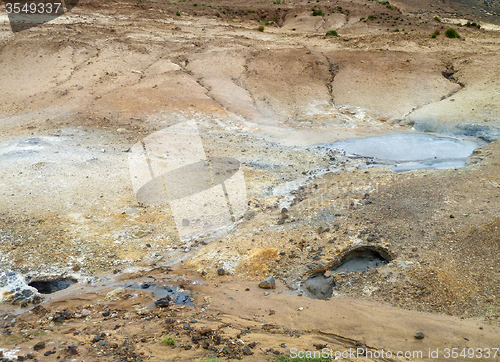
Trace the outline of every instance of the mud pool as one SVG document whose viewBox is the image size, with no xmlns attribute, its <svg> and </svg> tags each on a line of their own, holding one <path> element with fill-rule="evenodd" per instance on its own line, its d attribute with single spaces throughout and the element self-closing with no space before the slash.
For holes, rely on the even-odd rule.
<svg viewBox="0 0 500 362">
<path fill-rule="evenodd" d="M 399 172 L 417 169 L 443 169 L 460 167 L 464 166 L 467 159 L 475 149 L 486 143 L 475 140 L 436 136 L 428 134 L 412 133 L 401 133 L 399 134 L 390 134 L 335 142 L 328 145 L 329 148 L 344 151 L 347 155 L 364 157 L 374 159 L 368 164 L 389 166 L 391 170 Z"/>
</svg>

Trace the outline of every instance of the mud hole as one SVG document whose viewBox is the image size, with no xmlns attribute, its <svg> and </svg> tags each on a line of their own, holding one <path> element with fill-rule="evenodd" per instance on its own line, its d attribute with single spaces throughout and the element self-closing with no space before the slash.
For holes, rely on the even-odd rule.
<svg viewBox="0 0 500 362">
<path fill-rule="evenodd" d="M 301 287 L 307 297 L 315 299 L 321 299 L 325 300 L 330 298 L 333 294 L 333 290 L 337 285 L 335 278 L 335 274 L 356 273 L 361 273 L 365 271 L 383 266 L 390 262 L 392 258 L 389 254 L 379 248 L 375 248 L 368 246 L 362 246 L 350 250 L 344 253 L 339 257 L 339 261 L 329 267 L 323 272 L 314 274 L 308 277 Z"/>
<path fill-rule="evenodd" d="M 74 279 L 62 278 L 61 279 L 57 279 L 45 281 L 43 280 L 33 281 L 28 284 L 31 287 L 35 288 L 39 293 L 44 294 L 52 294 L 57 292 L 68 288 L 78 281 Z"/>
</svg>

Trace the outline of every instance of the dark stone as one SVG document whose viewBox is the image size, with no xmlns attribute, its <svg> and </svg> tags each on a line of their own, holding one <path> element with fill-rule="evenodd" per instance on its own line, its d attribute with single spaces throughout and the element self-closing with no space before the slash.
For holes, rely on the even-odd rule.
<svg viewBox="0 0 500 362">
<path fill-rule="evenodd" d="M 92 342 L 92 343 L 96 343 L 100 341 L 101 340 L 101 336 L 99 334 L 98 336 L 94 336 Z"/>
<path fill-rule="evenodd" d="M 98 345 L 102 347 L 107 345 L 107 342 L 103 340 L 102 340 L 100 341 L 99 341 Z"/>
<path fill-rule="evenodd" d="M 259 283 L 259 287 L 265 289 L 271 289 L 275 288 L 275 280 L 273 276 L 269 276 L 269 277 L 263 280 Z"/>
<path fill-rule="evenodd" d="M 253 353 L 250 348 L 249 346 L 244 346 L 242 350 L 243 355 L 253 355 Z"/>
<path fill-rule="evenodd" d="M 187 330 L 190 329 L 190 325 L 191 324 L 187 323 L 183 326 L 183 329 Z"/>
<path fill-rule="evenodd" d="M 415 338 L 420 340 L 423 339 L 424 339 L 424 334 L 421 332 L 419 332 L 414 335 Z"/>
<path fill-rule="evenodd" d="M 102 315 L 105 317 L 111 316 L 110 315 L 110 311 L 105 311 L 101 313 L 103 314 Z"/>
<path fill-rule="evenodd" d="M 45 342 L 41 341 L 41 342 L 36 343 L 33 347 L 35 351 L 37 351 L 45 348 L 46 347 Z"/>
<path fill-rule="evenodd" d="M 217 270 L 218 275 L 222 276 L 225 275 L 225 271 L 224 268 L 221 268 Z"/>
<path fill-rule="evenodd" d="M 167 297 L 160 298 L 157 300 L 155 302 L 156 307 L 160 308 L 164 308 L 169 306 L 171 299 L 168 295 Z"/>
<path fill-rule="evenodd" d="M 44 356 L 50 356 L 51 354 L 55 354 L 56 352 L 55 350 L 49 351 L 51 350 L 47 351 L 44 353 Z"/>
</svg>

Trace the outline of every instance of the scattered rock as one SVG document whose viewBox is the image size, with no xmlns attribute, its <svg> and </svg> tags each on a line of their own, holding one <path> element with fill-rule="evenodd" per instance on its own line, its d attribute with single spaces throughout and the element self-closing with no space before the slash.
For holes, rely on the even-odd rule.
<svg viewBox="0 0 500 362">
<path fill-rule="evenodd" d="M 243 355 L 253 355 L 253 353 L 250 348 L 249 346 L 244 346 L 242 350 Z"/>
<path fill-rule="evenodd" d="M 329 232 L 330 230 L 330 228 L 328 227 L 324 228 L 326 227 L 321 226 L 319 228 L 318 226 L 317 233 L 320 234 L 321 234 L 325 232 Z"/>
<path fill-rule="evenodd" d="M 200 334 L 203 335 L 205 335 L 211 333 L 212 331 L 212 329 L 210 328 L 203 328 L 200 330 Z"/>
<path fill-rule="evenodd" d="M 226 273 L 224 268 L 221 268 L 217 270 L 218 275 L 220 276 L 224 276 Z"/>
<path fill-rule="evenodd" d="M 324 344 L 319 344 L 320 343 L 316 344 L 313 344 L 313 345 L 317 350 L 321 350 L 325 348 L 326 348 L 328 347 Z"/>
<path fill-rule="evenodd" d="M 33 346 L 34 351 L 35 350 L 36 351 L 44 349 L 46 347 L 45 342 L 42 341 L 37 343 Z"/>
<path fill-rule="evenodd" d="M 111 291 L 107 294 L 105 298 L 106 300 L 110 300 L 113 299 L 122 294 L 125 292 L 125 288 L 121 287 L 119 288 L 117 288 L 112 291 Z"/>
<path fill-rule="evenodd" d="M 323 273 L 324 278 L 328 278 L 331 277 L 332 274 L 331 271 L 327 270 L 328 271 L 325 271 L 324 275 Z"/>
<path fill-rule="evenodd" d="M 156 307 L 160 308 L 164 308 L 169 306 L 171 299 L 172 298 L 168 296 L 166 297 L 160 298 L 157 300 L 155 302 Z"/>
<path fill-rule="evenodd" d="M 415 338 L 420 340 L 423 339 L 424 339 L 424 334 L 421 332 L 419 332 L 414 335 Z"/>
<path fill-rule="evenodd" d="M 52 350 L 46 351 L 44 354 L 44 356 L 50 356 L 51 354 L 55 354 L 56 352 L 55 348 Z"/>
<path fill-rule="evenodd" d="M 269 276 L 269 277 L 265 279 L 259 283 L 259 287 L 265 289 L 274 289 L 275 287 L 275 280 L 273 276 Z"/>
</svg>

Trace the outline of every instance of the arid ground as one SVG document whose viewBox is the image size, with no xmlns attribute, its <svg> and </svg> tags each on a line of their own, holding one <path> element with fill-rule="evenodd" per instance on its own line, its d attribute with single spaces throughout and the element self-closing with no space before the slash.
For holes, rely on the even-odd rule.
<svg viewBox="0 0 500 362">
<path fill-rule="evenodd" d="M 368 349 L 366 356 L 345 355 L 338 360 L 355 361 L 447 360 L 445 348 L 457 348 L 457 360 L 499 360 L 500 317 L 500 1 L 426 1 L 316 0 L 312 1 L 146 0 L 105 1 L 82 0 L 74 9 L 52 22 L 13 34 L 2 4 L 0 14 L 0 273 L 11 271 L 31 281 L 73 280 L 78 282 L 59 292 L 42 295 L 41 303 L 13 302 L 8 290 L 0 307 L 0 360 L 28 356 L 43 361 L 205 361 L 208 357 L 254 361 L 286 361 L 294 347 L 297 351 Z M 131 148 L 159 130 L 195 120 L 207 158 L 228 157 L 238 160 L 245 176 L 247 208 L 243 216 L 222 233 L 186 240 L 180 238 L 169 205 L 146 205 L 135 197 L 129 166 Z M 377 135 L 422 132 L 481 141 L 463 167 L 392 172 L 387 165 L 373 168 L 373 160 L 333 151 L 324 145 L 340 140 Z M 333 294 L 326 300 L 310 299 L 302 288 L 308 277 L 327 273 L 351 251 L 359 247 L 382 251 L 389 263 L 369 271 L 334 274 Z M 191 295 L 195 306 L 172 303 L 158 308 L 153 286 L 176 287 Z M 277 280 L 275 289 L 259 289 L 259 282 L 271 275 Z M 447 28 L 454 28 L 461 38 L 445 37 Z M 488 358 L 477 353 L 490 349 Z M 436 359 L 428 353 L 439 349 Z"/>
</svg>

